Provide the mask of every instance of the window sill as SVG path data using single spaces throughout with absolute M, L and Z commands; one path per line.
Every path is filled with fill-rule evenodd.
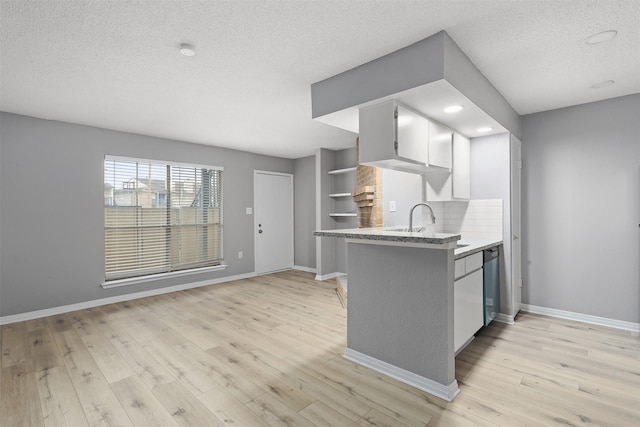
M 223 264 L 218 266 L 206 267 L 194 269 L 178 271 L 166 273 L 153 274 L 144 276 L 106 281 L 101 284 L 102 288 L 107 289 L 138 284 L 158 280 L 192 275 L 217 271 L 221 271 L 227 268 L 227 265 Z

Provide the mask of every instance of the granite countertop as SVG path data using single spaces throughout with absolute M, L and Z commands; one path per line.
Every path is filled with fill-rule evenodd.
M 314 231 L 314 236 L 369 240 L 392 243 L 406 243 L 436 245 L 442 244 L 444 249 L 454 249 L 455 258 L 458 259 L 502 244 L 502 240 L 488 239 L 465 239 L 461 240 L 461 234 L 438 233 L 424 232 L 420 231 L 410 232 L 406 231 L 408 227 L 378 227 L 374 228 L 343 229 Z M 458 247 L 452 246 L 450 242 L 454 242 Z M 416 227 L 417 230 L 421 230 L 421 227 Z
M 455 259 L 459 259 L 475 253 L 479 252 L 483 250 L 502 245 L 503 241 L 502 240 L 482 239 L 463 239 L 457 242 L 457 246 L 463 246 L 455 249 L 454 253 Z
M 407 227 L 382 227 L 378 228 L 367 228 L 349 229 L 325 230 L 315 231 L 313 235 L 323 237 L 336 237 L 354 239 L 373 240 L 394 243 L 411 243 L 434 244 L 443 244 L 458 241 L 462 235 L 458 234 L 436 233 L 420 232 L 412 232 L 404 231 Z

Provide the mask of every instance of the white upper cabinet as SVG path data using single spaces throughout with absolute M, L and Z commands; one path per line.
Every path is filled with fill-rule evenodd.
M 429 163 L 429 149 L 428 145 L 429 129 L 430 124 L 427 119 L 407 108 L 397 104 L 396 109 L 397 114 L 396 118 L 397 132 L 397 156 L 405 159 L 425 165 Z
M 448 169 L 452 169 L 452 145 L 453 131 L 450 129 L 432 122 L 429 122 L 429 142 L 428 146 L 429 158 L 429 164 L 432 166 L 436 166 Z
M 470 141 L 466 138 L 459 134 L 454 133 L 452 147 L 450 151 L 452 164 L 451 168 L 452 174 L 438 174 L 426 176 L 427 196 L 427 201 L 470 200 Z
M 452 162 L 451 141 L 452 132 L 446 128 L 431 122 L 419 113 L 394 101 L 388 101 L 368 107 L 364 107 L 359 110 L 359 135 L 360 139 L 359 158 L 360 164 L 416 173 L 450 172 Z M 433 146 L 430 144 L 433 137 Z
M 452 178 L 452 197 L 456 199 L 470 200 L 470 186 L 471 182 L 470 175 L 470 140 L 459 134 L 454 133 L 453 140 L 453 155 Z

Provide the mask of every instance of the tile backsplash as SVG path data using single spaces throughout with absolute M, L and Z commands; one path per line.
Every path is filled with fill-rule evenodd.
M 435 229 L 436 232 L 450 233 L 460 233 L 463 240 L 488 239 L 502 240 L 503 232 L 503 199 L 493 199 L 491 200 L 478 200 L 462 201 L 440 202 L 430 202 L 437 219 Z

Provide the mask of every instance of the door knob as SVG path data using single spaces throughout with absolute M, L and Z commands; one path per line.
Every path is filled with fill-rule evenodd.
M 519 238 L 519 236 L 518 235 L 514 235 L 513 238 L 513 240 L 518 240 Z
M 258 232 L 259 233 L 263 233 L 263 230 L 260 229 Z

